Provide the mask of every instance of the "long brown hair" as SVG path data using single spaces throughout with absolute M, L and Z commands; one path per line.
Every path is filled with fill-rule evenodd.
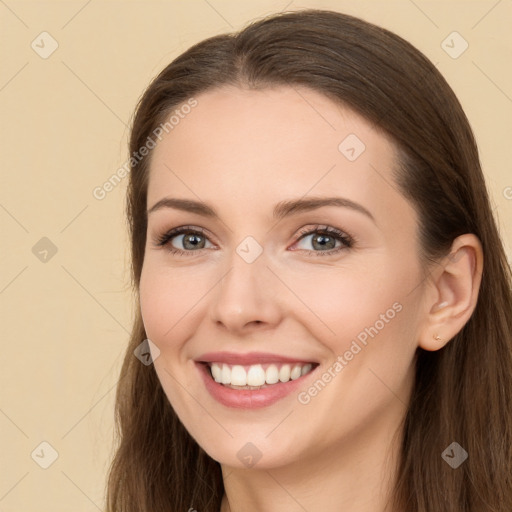
M 472 130 L 453 91 L 431 62 L 408 42 L 385 29 L 341 13 L 317 10 L 305 10 L 275 15 L 253 23 L 238 33 L 216 36 L 196 44 L 173 61 L 153 81 L 139 102 L 131 131 L 130 154 L 138 151 L 175 109 L 203 91 L 229 84 L 245 87 L 306 86 L 354 110 L 392 137 L 401 162 L 396 171 L 397 185 L 419 214 L 422 258 L 430 262 L 447 253 L 455 237 L 465 233 L 475 233 L 483 244 L 484 268 L 477 308 L 463 329 L 441 350 L 429 352 L 418 348 L 415 384 L 404 422 L 397 482 L 393 494 L 393 510 L 412 512 L 510 512 L 512 508 L 512 310 L 511 273 L 494 220 Z M 134 163 L 130 173 L 127 200 L 127 215 L 131 239 L 133 289 L 136 296 L 135 319 L 116 394 L 116 420 L 118 443 L 108 478 L 107 503 L 108 512 L 176 512 L 193 508 L 201 512 L 218 512 L 224 491 L 220 465 L 202 450 L 181 424 L 165 395 L 152 365 L 142 365 L 132 352 L 146 337 L 138 303 L 138 292 L 147 230 L 146 199 L 150 156 Z M 469 458 L 455 471 L 442 459 L 441 454 L 455 440 L 469 453 Z

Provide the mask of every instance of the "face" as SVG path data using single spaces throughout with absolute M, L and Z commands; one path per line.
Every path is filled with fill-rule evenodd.
M 184 426 L 210 456 L 228 467 L 248 467 L 250 456 L 261 457 L 257 464 L 263 469 L 284 466 L 367 443 L 396 427 L 403 415 L 411 387 L 424 292 L 417 237 L 417 217 L 410 203 L 402 196 L 393 178 L 394 148 L 388 138 L 360 116 L 312 90 L 285 87 L 255 91 L 226 87 L 196 96 L 197 104 L 153 149 L 148 188 L 148 230 L 140 288 L 141 309 L 147 336 L 160 351 L 154 362 L 163 389 Z

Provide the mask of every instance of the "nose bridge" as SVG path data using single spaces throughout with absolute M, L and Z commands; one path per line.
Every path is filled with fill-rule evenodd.
M 277 321 L 279 316 L 279 305 L 277 301 L 278 294 L 274 287 L 279 284 L 267 267 L 268 261 L 266 255 L 259 244 L 260 250 L 255 244 L 255 240 L 244 240 L 236 247 L 227 263 L 228 269 L 217 284 L 215 298 L 212 302 L 212 321 L 220 322 L 229 328 L 241 328 L 249 323 L 273 323 Z

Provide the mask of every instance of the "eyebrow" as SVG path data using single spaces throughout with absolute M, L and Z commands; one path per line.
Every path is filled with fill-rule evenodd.
M 370 211 L 360 204 L 346 198 L 338 197 L 310 197 L 298 199 L 281 201 L 274 206 L 273 213 L 273 219 L 279 220 L 292 215 L 317 209 L 328 206 L 334 206 L 348 208 L 363 214 L 375 222 L 375 218 Z M 148 215 L 158 210 L 165 208 L 171 208 L 197 214 L 206 217 L 221 220 L 215 209 L 206 203 L 194 200 L 165 197 L 160 200 L 147 210 Z

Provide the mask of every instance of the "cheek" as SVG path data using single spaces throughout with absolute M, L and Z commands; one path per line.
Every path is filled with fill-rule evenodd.
M 211 286 L 206 275 L 190 268 L 173 269 L 148 261 L 143 268 L 140 281 L 140 302 L 141 312 L 147 336 L 158 344 L 162 350 L 162 345 L 170 345 L 175 339 L 185 339 L 191 335 L 190 329 L 192 325 L 197 325 L 197 316 L 205 299 L 205 294 Z
M 306 277 L 299 278 L 295 275 L 293 290 L 296 296 L 302 299 L 307 307 L 306 309 L 294 298 L 297 308 L 301 310 L 299 316 L 307 322 L 317 338 L 338 354 L 347 349 L 352 340 L 358 338 L 364 342 L 396 323 L 405 304 L 407 294 L 414 279 L 399 278 L 395 269 L 384 261 L 380 265 L 355 272 L 345 269 L 338 271 L 331 268 L 316 272 L 309 272 Z

